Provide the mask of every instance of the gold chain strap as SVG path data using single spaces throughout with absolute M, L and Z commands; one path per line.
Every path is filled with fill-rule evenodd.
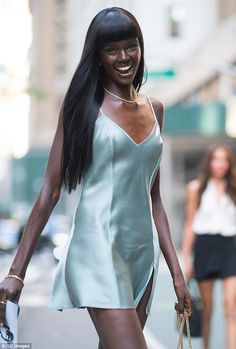
M 184 349 L 183 335 L 183 331 L 185 323 L 186 323 L 187 335 L 188 339 L 188 343 L 189 349 L 192 349 L 191 334 L 190 332 L 189 319 L 188 315 L 186 311 L 184 311 L 184 315 L 182 319 L 177 311 L 177 317 L 179 330 L 179 334 L 177 346 L 177 349 Z

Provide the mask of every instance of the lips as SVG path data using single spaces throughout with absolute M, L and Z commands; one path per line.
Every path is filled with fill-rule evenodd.
M 132 72 L 132 68 L 133 68 L 131 64 L 128 65 L 120 67 L 116 67 L 116 71 L 120 74 L 123 75 L 130 74 Z

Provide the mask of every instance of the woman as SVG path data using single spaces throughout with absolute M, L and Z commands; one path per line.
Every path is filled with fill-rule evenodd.
M 57 268 L 49 306 L 61 310 L 68 308 L 87 308 L 100 338 L 99 348 L 120 349 L 142 349 L 147 348 L 142 330 L 149 314 L 156 280 L 160 247 L 166 259 L 172 276 L 178 302 L 179 311 L 182 315 L 185 307 L 191 314 L 191 299 L 180 268 L 172 242 L 165 212 L 161 201 L 159 189 L 159 164 L 162 152 L 162 139 L 160 133 L 163 116 L 163 105 L 157 100 L 152 98 L 152 102 L 145 96 L 138 93 L 143 80 L 144 64 L 144 51 L 142 34 L 139 26 L 132 14 L 121 8 L 114 7 L 100 11 L 92 21 L 87 33 L 81 59 L 66 94 L 61 111 L 55 137 L 52 145 L 42 190 L 34 206 L 9 273 L 23 279 L 37 240 L 53 209 L 59 198 L 62 184 L 71 192 L 80 182 L 81 190 L 69 240 Z M 22 286 L 21 281 L 13 277 L 5 278 L 0 285 L 0 300 L 5 303 L 8 298 L 18 301 Z M 2 310 L 1 321 L 5 320 Z
M 205 349 L 209 348 L 210 328 L 210 323 L 213 305 L 213 288 L 216 279 L 221 279 L 223 283 L 224 303 L 224 308 L 226 324 L 226 349 L 236 349 L 236 167 L 234 155 L 230 149 L 225 145 L 215 145 L 210 147 L 203 161 L 199 178 L 190 182 L 187 189 L 187 195 L 185 235 L 183 241 L 183 254 L 186 278 L 189 278 L 194 275 L 197 280 L 203 303 L 202 326 L 204 346 Z M 192 263 L 192 252 L 194 257 Z

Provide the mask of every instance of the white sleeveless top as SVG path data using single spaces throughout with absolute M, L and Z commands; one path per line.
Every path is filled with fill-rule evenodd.
M 205 190 L 202 195 L 201 200 L 200 206 L 197 210 L 193 220 L 192 229 L 194 233 L 199 234 L 214 234 L 218 233 L 224 236 L 232 236 L 236 234 L 236 206 L 231 199 L 226 193 L 222 195 L 219 203 L 217 196 L 215 185 L 212 179 L 210 179 Z

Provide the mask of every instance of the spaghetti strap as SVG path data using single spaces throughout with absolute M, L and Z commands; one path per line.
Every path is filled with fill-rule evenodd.
M 150 99 L 149 96 L 146 96 L 149 102 L 154 118 L 154 121 L 159 124 L 157 118 L 157 117 L 152 104 Z

